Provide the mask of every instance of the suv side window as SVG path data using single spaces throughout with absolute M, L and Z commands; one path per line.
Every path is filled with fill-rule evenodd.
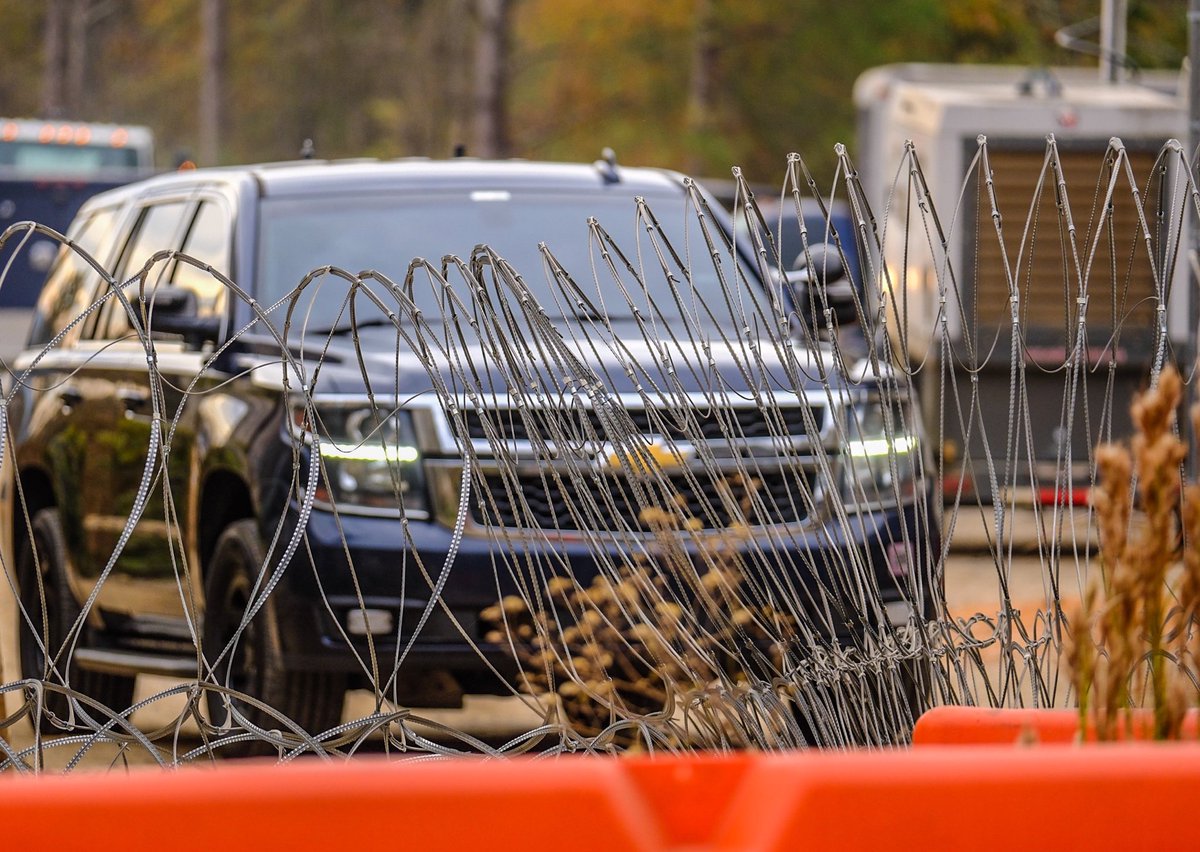
M 29 336 L 29 346 L 45 346 L 88 307 L 93 299 L 97 274 L 92 266 L 77 252 L 64 245 L 60 249 L 58 256 L 38 299 L 36 317 Z M 116 209 L 111 208 L 98 211 L 82 221 L 67 234 L 84 251 L 102 264 L 107 259 L 99 254 L 107 244 L 116 218 Z
M 225 207 L 217 202 L 205 201 L 200 204 L 182 248 L 183 253 L 210 266 L 219 273 L 228 276 L 230 263 L 230 238 L 232 221 Z M 222 283 L 204 270 L 185 262 L 178 262 L 175 266 L 171 283 L 192 292 L 196 299 L 196 315 L 200 317 L 223 316 L 226 303 L 226 288 Z
M 127 245 L 116 275 L 119 284 L 138 273 L 147 260 L 158 251 L 178 249 L 185 215 L 190 208 L 191 201 L 178 200 L 146 206 Z M 98 326 L 100 339 L 117 339 L 130 334 L 132 330 L 125 308 L 114 297 L 105 308 L 105 315 Z M 167 262 L 159 262 L 148 271 L 147 290 L 164 281 Z M 125 292 L 132 302 L 136 298 L 138 285 L 135 281 Z

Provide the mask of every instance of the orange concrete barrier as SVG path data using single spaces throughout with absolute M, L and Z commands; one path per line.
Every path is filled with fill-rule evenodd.
M 1077 741 L 1080 721 L 1078 711 L 1073 709 L 1041 709 L 1021 708 L 1003 709 L 956 706 L 943 706 L 929 709 L 918 719 L 913 732 L 913 745 L 961 745 L 1012 744 L 1022 739 L 1044 744 L 1069 744 Z M 1153 718 L 1150 711 L 1137 710 L 1117 730 L 1118 739 L 1151 740 Z M 1184 719 L 1183 736 L 1194 741 L 1199 732 L 1197 710 L 1190 710 Z M 1089 724 L 1084 739 L 1093 742 L 1096 738 L 1095 728 Z
M 526 850 L 769 849 L 1052 848 L 1102 850 L 1199 848 L 1200 834 L 1190 817 L 1200 794 L 1200 745 L 1134 743 L 1073 749 L 977 746 L 849 753 L 820 752 L 648 759 L 565 758 L 391 763 L 373 759 L 328 764 L 312 760 L 288 766 L 247 763 L 170 771 L 142 770 L 116 774 L 0 778 L 0 807 L 5 845 L 14 848 L 85 848 L 92 852 L 145 848 L 183 850 L 285 850 L 374 848 Z

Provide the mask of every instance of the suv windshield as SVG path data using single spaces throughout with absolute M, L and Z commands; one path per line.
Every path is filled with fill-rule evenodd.
M 411 259 L 422 256 L 436 266 L 449 253 L 468 261 L 475 246 L 486 243 L 515 268 L 550 316 L 572 315 L 577 311 L 548 271 L 538 246 L 543 241 L 597 310 L 616 322 L 632 318 L 631 302 L 645 312 L 650 304 L 667 321 L 681 315 L 648 233 L 631 194 L 580 194 L 462 189 L 429 194 L 273 199 L 263 201 L 259 263 L 260 300 L 269 305 L 287 294 L 311 271 L 331 264 L 353 273 L 374 269 L 401 285 Z M 708 253 L 701 224 L 681 193 L 646 197 L 671 246 L 694 275 L 689 286 L 680 269 L 673 269 L 689 315 L 696 316 L 700 300 L 714 308 L 724 303 L 720 281 Z M 341 311 L 347 287 L 341 281 L 326 279 L 311 299 L 303 298 L 297 308 L 310 330 L 348 324 L 348 315 Z M 622 268 L 620 275 L 631 298 L 625 299 L 605 266 L 598 241 L 589 237 L 588 218 L 593 216 L 635 267 L 644 270 L 644 287 Z M 423 277 L 414 284 L 413 298 L 430 322 L 442 315 L 437 289 Z M 376 313 L 365 299 L 357 300 L 356 310 Z M 461 277 L 449 275 L 451 285 L 462 285 Z M 715 240 L 720 229 L 709 227 Z

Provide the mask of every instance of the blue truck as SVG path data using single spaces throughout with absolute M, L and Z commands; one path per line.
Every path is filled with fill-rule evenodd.
M 31 221 L 63 233 L 84 202 L 93 195 L 151 174 L 154 168 L 153 134 L 147 127 L 55 120 L 0 118 L 0 236 L 0 277 L 0 357 L 7 359 L 18 351 L 46 275 L 58 252 L 57 241 L 18 224 Z

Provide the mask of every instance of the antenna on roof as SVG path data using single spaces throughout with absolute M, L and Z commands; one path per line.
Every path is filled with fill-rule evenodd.
M 313 140 L 310 138 L 304 138 L 299 154 L 301 159 L 313 159 L 315 155 L 315 146 Z
M 614 150 L 610 147 L 604 147 L 601 153 L 601 159 L 595 161 L 593 165 L 597 170 L 606 184 L 619 183 L 621 179 L 617 167 L 617 162 Z

